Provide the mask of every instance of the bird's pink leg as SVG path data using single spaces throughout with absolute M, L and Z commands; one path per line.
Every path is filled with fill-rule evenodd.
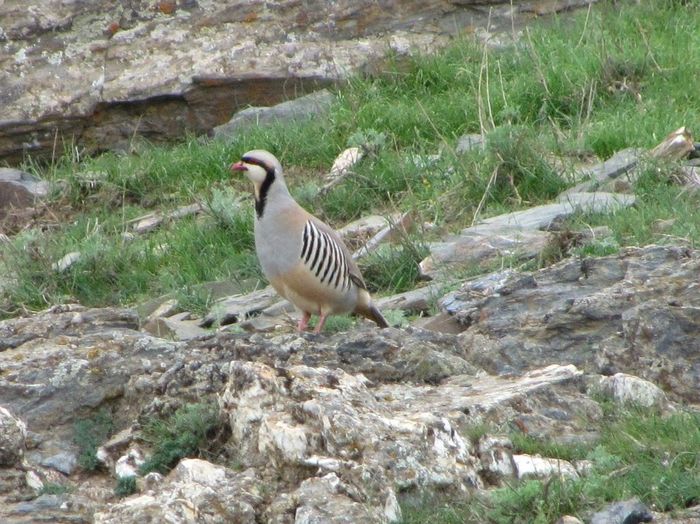
M 298 325 L 298 332 L 302 332 L 307 328 L 309 320 L 310 320 L 311 314 L 307 312 L 303 312 L 302 318 L 299 320 Z
M 328 315 L 323 313 L 321 313 L 319 317 L 318 322 L 315 328 L 314 333 L 318 335 L 321 331 L 325 323 L 326 319 Z

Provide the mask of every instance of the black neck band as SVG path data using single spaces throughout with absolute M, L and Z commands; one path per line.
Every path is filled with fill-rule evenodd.
M 270 188 L 275 179 L 275 174 L 274 170 L 266 169 L 266 176 L 263 182 L 260 187 L 258 197 L 255 201 L 255 207 L 256 213 L 258 218 L 261 218 L 263 214 L 266 202 L 266 198 Z
M 266 163 L 258 159 L 244 156 L 241 160 L 245 163 L 258 166 L 262 168 L 266 171 L 266 176 L 259 189 L 259 192 L 255 201 L 255 209 L 258 218 L 261 218 L 263 214 L 266 202 L 266 198 L 270 188 L 275 179 L 275 172 L 274 168 L 269 167 Z

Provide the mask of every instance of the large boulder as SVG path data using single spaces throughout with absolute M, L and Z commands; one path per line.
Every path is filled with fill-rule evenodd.
M 674 398 L 700 402 L 700 298 L 697 292 L 697 279 L 700 272 L 700 251 L 682 248 L 650 246 L 642 248 L 627 248 L 619 255 L 586 259 L 567 259 L 550 267 L 531 273 L 507 271 L 473 279 L 441 300 L 441 307 L 453 315 L 466 329 L 460 336 L 473 352 L 467 359 L 493 373 L 518 373 L 554 362 L 568 362 L 587 370 L 609 375 L 621 372 L 633 374 L 659 385 Z

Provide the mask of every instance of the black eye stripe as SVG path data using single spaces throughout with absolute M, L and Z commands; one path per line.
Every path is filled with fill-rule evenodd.
M 266 163 L 258 159 L 252 157 L 248 157 L 244 156 L 241 160 L 245 163 L 258 166 L 262 168 L 267 172 L 271 171 L 271 170 L 267 165 Z

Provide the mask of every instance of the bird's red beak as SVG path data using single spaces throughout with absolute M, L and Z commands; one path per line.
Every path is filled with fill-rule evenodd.
M 246 168 L 245 164 L 241 161 L 234 163 L 230 166 L 230 170 L 233 172 L 240 171 L 238 172 L 247 171 L 247 166 Z

